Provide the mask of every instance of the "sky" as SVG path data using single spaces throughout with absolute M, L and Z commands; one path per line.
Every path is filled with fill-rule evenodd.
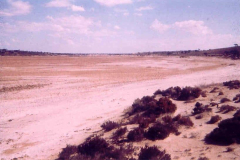
M 0 48 L 8 49 L 50 52 L 61 53 L 130 53 L 160 51 L 189 50 L 202 49 L 200 50 L 228 47 L 234 46 L 234 44 L 240 44 L 240 0 L 0 0 Z

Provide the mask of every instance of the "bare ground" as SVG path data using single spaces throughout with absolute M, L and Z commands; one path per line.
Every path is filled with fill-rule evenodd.
M 139 98 L 145 95 L 151 95 L 157 89 L 165 89 L 172 86 L 185 86 L 204 85 L 226 81 L 226 80 L 239 79 L 240 76 L 239 61 L 234 61 L 215 58 L 192 57 L 188 58 L 153 56 L 155 57 L 117 56 L 70 57 L 64 56 L 34 56 L 30 57 L 0 57 L 0 110 L 1 114 L 0 127 L 0 158 L 9 159 L 13 158 L 32 159 L 54 159 L 61 150 L 67 144 L 79 144 L 88 136 L 94 132 L 100 130 L 99 125 L 107 119 L 118 119 L 124 109 L 131 105 L 135 98 Z M 191 138 L 185 142 L 189 145 L 183 147 L 180 141 L 174 148 L 168 143 L 169 139 L 162 145 L 171 155 L 175 153 L 175 157 L 179 159 L 190 159 L 189 153 L 185 153 L 185 148 L 188 149 L 193 143 L 197 142 L 205 135 L 198 131 L 196 125 L 196 129 L 186 132 L 186 138 L 195 133 L 200 136 L 193 142 Z M 202 145 L 196 147 L 192 152 L 198 152 L 206 148 Z M 179 103 L 180 111 L 185 112 L 184 106 Z M 215 154 L 215 151 L 210 152 Z

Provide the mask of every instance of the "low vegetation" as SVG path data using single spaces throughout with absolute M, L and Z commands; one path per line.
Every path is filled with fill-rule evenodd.
M 222 98 L 220 101 L 220 103 L 230 102 L 231 100 L 227 98 Z
M 158 101 L 152 97 L 148 96 L 146 96 L 141 99 L 137 99 L 133 104 L 130 112 L 129 113 L 130 116 L 135 114 L 140 113 L 141 116 L 148 117 L 158 116 L 161 114 L 170 113 L 174 113 L 177 107 L 176 106 L 168 97 L 164 97 L 159 99 Z
M 212 116 L 208 123 L 209 124 L 213 124 L 221 120 L 222 118 L 218 115 L 214 116 Z
M 240 117 L 233 117 L 235 118 L 231 118 L 223 120 L 218 124 L 218 128 L 215 128 L 213 131 L 206 135 L 205 140 L 205 142 L 209 144 L 222 145 L 229 145 L 235 143 L 240 143 L 240 129 L 239 131 L 240 125 Z
M 145 146 L 143 149 L 142 147 L 139 155 L 139 158 L 137 159 L 142 160 L 171 160 L 171 156 L 164 151 L 160 151 L 156 146 L 152 146 L 152 147 Z
M 184 117 L 179 114 L 179 115 L 176 116 L 172 118 L 172 117 L 168 115 L 163 117 L 162 118 L 162 122 L 158 122 L 156 123 L 147 130 L 144 135 L 145 137 L 146 138 L 153 141 L 158 140 L 162 140 L 166 138 L 172 133 L 176 134 L 174 135 L 179 135 L 180 133 L 178 130 L 179 127 L 183 125 L 188 127 L 192 127 L 194 125 L 190 118 L 188 117 Z
M 127 138 L 129 141 L 136 142 L 143 140 L 144 136 L 144 130 L 141 128 L 139 127 L 134 129 L 128 133 Z
M 218 87 L 214 87 L 210 92 L 211 93 L 215 93 L 219 91 L 219 88 Z
M 153 124 L 155 125 L 151 127 L 145 132 L 145 137 L 148 139 L 153 141 L 158 140 L 162 140 L 168 137 L 170 133 L 176 133 L 178 132 L 177 128 L 178 127 L 172 124 L 168 124 L 156 123 L 157 124 Z
M 61 153 L 60 152 L 58 160 L 66 160 L 70 158 L 70 156 L 78 152 L 78 150 L 77 146 L 67 145 L 67 147 L 63 149 Z
M 115 122 L 111 121 L 106 121 L 108 122 L 104 122 L 101 126 L 105 131 L 111 131 L 111 130 L 116 128 L 119 127 L 119 124 Z
M 164 151 L 160 151 L 156 146 L 149 147 L 149 146 L 142 147 L 139 152 L 138 148 L 132 146 L 132 144 L 146 140 L 156 141 L 157 140 L 164 140 L 172 134 L 178 135 L 182 134 L 179 131 L 182 126 L 188 127 L 192 127 L 194 124 L 189 116 L 183 116 L 179 114 L 177 116 L 173 116 L 177 108 L 171 99 L 182 101 L 190 101 L 197 98 L 202 95 L 204 98 L 202 89 L 195 87 L 188 87 L 182 88 L 178 87 L 172 87 L 165 90 L 157 90 L 154 94 L 154 96 L 145 96 L 140 99 L 135 100 L 129 110 L 125 115 L 125 120 L 121 124 L 111 121 L 104 122 L 101 126 L 103 129 L 99 135 L 90 137 L 81 144 L 77 146 L 68 146 L 62 150 L 62 151 L 59 155 L 59 160 L 69 159 L 73 160 L 75 159 L 98 160 L 102 159 L 123 160 L 134 160 L 134 158 L 138 158 L 139 160 L 154 159 L 166 160 L 171 159 L 171 156 Z M 209 144 L 222 145 L 229 145 L 233 143 L 240 143 L 240 109 L 233 116 L 233 118 L 223 120 L 219 115 L 212 116 L 210 120 L 206 123 L 211 124 L 219 122 L 217 127 L 204 138 L 205 142 Z M 213 102 L 207 105 L 197 102 L 194 107 L 192 113 L 196 119 L 201 119 L 205 112 L 212 112 L 213 105 L 218 107 L 219 103 L 215 103 Z M 222 105 L 219 109 L 219 113 L 226 113 L 237 110 L 236 107 L 228 105 Z M 115 129 L 113 133 L 109 137 L 109 139 L 105 139 L 100 136 L 106 132 L 113 130 Z M 231 89 L 236 87 L 237 81 L 230 81 L 224 85 L 226 85 Z M 219 90 L 219 88 L 215 87 L 209 92 L 214 93 L 219 93 L 219 95 L 224 95 Z M 240 94 L 237 94 L 233 99 L 233 101 L 238 102 L 240 98 Z M 220 102 L 223 103 L 230 101 L 228 98 L 222 98 Z M 198 159 L 209 159 L 205 157 L 201 157 Z
M 204 105 L 201 103 L 197 102 L 195 105 L 194 110 L 193 108 L 192 114 L 195 115 L 205 112 L 211 112 L 212 111 L 211 107 L 210 109 L 208 105 Z
M 235 80 L 231 81 L 223 82 L 223 85 L 226 86 L 230 89 L 239 89 L 240 87 L 240 81 L 238 80 Z
M 223 112 L 221 113 L 225 114 L 231 111 L 235 111 L 237 108 L 233 106 L 227 105 L 223 105 L 219 108 L 219 112 Z
M 233 116 L 236 117 L 240 117 L 240 109 L 237 111 L 236 112 Z
M 233 99 L 234 102 L 236 103 L 240 103 L 240 94 L 237 94 Z
M 192 100 L 199 97 L 202 93 L 202 90 L 200 88 L 196 87 L 186 87 L 181 89 L 178 85 L 177 87 L 171 87 L 165 90 L 161 91 L 162 90 L 158 90 L 154 93 L 155 97 L 157 94 L 160 94 L 164 96 L 167 96 L 173 99 L 183 101 Z
M 120 128 L 119 128 L 114 132 L 112 137 L 115 139 L 116 139 L 124 135 L 127 131 L 127 127 L 122 127 Z

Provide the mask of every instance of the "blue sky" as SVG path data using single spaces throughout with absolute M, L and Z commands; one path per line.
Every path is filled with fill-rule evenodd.
M 240 0 L 40 0 L 0 0 L 0 48 L 39 51 L 69 53 L 132 53 L 150 51 L 183 50 L 219 48 L 233 46 L 234 43 L 240 44 Z

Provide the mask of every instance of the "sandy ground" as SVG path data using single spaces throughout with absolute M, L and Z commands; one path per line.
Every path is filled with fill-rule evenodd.
M 34 57 L 0 57 L 0 111 L 1 115 L 0 124 L 0 158 L 7 159 L 17 158 L 22 159 L 52 159 L 56 158 L 61 149 L 68 144 L 79 144 L 87 137 L 94 132 L 100 130 L 99 125 L 109 119 L 118 119 L 124 110 L 132 104 L 135 99 L 147 95 L 151 95 L 158 89 L 165 89 L 172 86 L 187 86 L 204 85 L 236 79 L 240 78 L 240 62 L 226 59 L 195 57 L 184 58 L 174 57 L 148 57 L 124 56 L 66 57 L 68 56 L 48 57 L 32 56 Z M 167 150 L 179 159 L 186 153 L 182 150 L 189 147 L 183 147 L 181 142 L 173 147 L 165 141 L 163 147 L 171 148 Z M 198 131 L 197 127 L 190 132 L 186 132 L 186 137 L 193 133 Z M 188 144 L 196 143 L 190 139 Z M 204 149 L 204 146 L 200 146 L 199 150 Z M 184 107 L 180 103 L 179 108 Z M 199 152 L 197 149 L 193 152 Z

